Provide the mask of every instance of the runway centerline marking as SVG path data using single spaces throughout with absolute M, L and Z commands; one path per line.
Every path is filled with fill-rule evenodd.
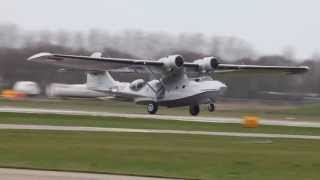
M 55 171 L 39 170 L 19 169 L 7 168 L 0 168 L 0 179 L 21 180 L 21 179 L 26 180 L 32 180 L 36 179 L 47 180 L 167 180 L 171 179 L 173 180 L 173 178 L 164 178 L 131 176 L 124 175 L 102 174 L 101 174 L 78 172 Z
M 176 130 L 169 130 L 147 129 L 140 129 L 118 128 L 111 128 L 93 127 L 71 126 L 62 126 L 40 125 L 32 125 L 10 124 L 0 124 L 0 129 L 5 130 L 37 130 L 60 131 L 71 131 L 94 132 L 107 132 L 130 133 L 143 133 L 166 134 L 170 134 L 193 135 L 197 135 L 218 136 L 241 137 L 264 138 L 290 139 L 301 139 L 316 140 L 320 140 L 320 136 L 304 135 L 279 134 L 257 133 L 252 133 L 230 132 L 204 131 L 198 131 Z
M 47 114 L 70 115 L 75 115 L 96 116 L 113 117 L 136 118 L 154 119 L 161 120 L 172 120 L 192 122 L 220 123 L 242 123 L 243 120 L 241 118 L 219 117 L 205 117 L 197 116 L 199 117 L 185 116 L 159 115 L 139 114 L 131 114 L 119 113 L 103 112 L 91 111 L 69 110 L 50 109 L 38 108 L 26 108 L 4 107 L 0 107 L 0 112 L 24 113 L 37 114 Z M 314 122 L 295 120 L 296 121 L 282 120 L 261 120 L 258 122 L 262 125 L 290 126 L 295 127 L 309 127 L 320 128 L 320 122 Z

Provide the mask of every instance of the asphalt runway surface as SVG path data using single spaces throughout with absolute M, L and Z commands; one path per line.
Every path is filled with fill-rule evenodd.
M 14 169 L 0 168 L 0 179 L 3 180 L 170 180 L 168 179 L 161 178 L 141 177 L 132 176 L 118 175 L 96 174 L 90 173 L 81 173 L 71 172 L 49 171 L 32 170 L 22 169 Z
M 24 108 L 4 107 L 0 107 L 0 112 L 28 113 L 45 114 L 50 114 L 71 115 L 75 115 L 98 116 L 115 117 L 136 118 L 144 118 L 149 119 L 168 120 L 189 121 L 196 122 L 219 123 L 242 123 L 243 119 L 239 118 L 219 117 L 206 117 L 196 116 L 198 117 L 190 116 L 183 116 L 161 115 L 137 114 L 114 113 L 108 112 L 83 111 L 75 110 L 64 110 L 52 109 L 30 108 Z M 312 122 L 300 120 L 265 120 L 263 119 L 258 122 L 263 125 L 291 126 L 298 127 L 315 127 L 320 128 L 320 122 Z
M 250 133 L 228 132 L 197 131 L 177 130 L 168 130 L 146 129 L 140 129 L 118 128 L 110 128 L 92 127 L 70 126 L 60 126 L 42 125 L 38 125 L 4 124 L 0 124 L 0 129 L 7 130 L 11 129 L 12 130 L 38 130 L 61 131 L 72 131 L 95 132 L 106 132 L 129 133 L 143 133 L 166 134 L 174 134 L 193 135 L 197 135 L 218 136 L 241 137 L 264 138 L 290 139 L 303 139 L 316 140 L 320 140 L 320 136 L 304 135 L 277 134 L 257 133 Z

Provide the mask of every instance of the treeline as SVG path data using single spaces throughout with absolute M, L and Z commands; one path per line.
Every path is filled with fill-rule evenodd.
M 108 31 L 96 29 L 82 32 L 71 32 L 62 30 L 52 31 L 45 30 L 37 31 L 26 31 L 13 24 L 0 24 L 0 47 L 23 48 L 28 48 L 36 46 L 48 45 L 61 46 L 68 49 L 77 50 L 87 50 L 91 52 L 96 51 L 102 51 L 105 49 L 113 49 L 124 53 L 131 54 L 137 57 L 150 58 L 155 58 L 163 56 L 165 53 L 179 50 L 196 52 L 203 54 L 213 54 L 227 60 L 234 60 L 249 57 L 251 58 L 256 56 L 255 51 L 249 43 L 239 38 L 228 36 L 215 36 L 209 37 L 199 33 L 191 34 L 181 34 L 175 35 L 164 32 L 153 32 L 149 33 L 136 30 L 130 30 L 114 33 Z
M 171 54 L 182 54 L 188 62 L 201 57 L 214 55 L 219 57 L 222 61 L 243 64 L 276 65 L 307 65 L 311 67 L 310 72 L 303 75 L 283 76 L 276 75 L 250 76 L 243 75 L 239 76 L 226 75 L 222 76 L 218 75 L 214 78 L 224 81 L 228 85 L 229 89 L 226 95 L 227 97 L 256 98 L 264 95 L 259 92 L 264 91 L 299 92 L 302 93 L 320 93 L 320 83 L 318 79 L 320 72 L 320 59 L 316 57 L 304 60 L 293 60 L 291 55 L 277 55 L 258 57 L 253 48 L 246 42 L 240 39 L 232 37 L 206 37 L 200 34 L 189 34 L 173 35 L 161 32 L 155 33 L 146 33 L 138 31 L 128 31 L 120 33 L 111 33 L 100 30 L 94 30 L 86 32 L 46 31 L 31 32 L 25 31 L 14 25 L 0 25 L 0 89 L 8 88 L 12 86 L 15 81 L 22 80 L 29 80 L 38 82 L 43 87 L 52 82 L 67 83 L 81 83 L 85 82 L 85 76 L 83 71 L 75 70 L 62 71 L 62 68 L 30 62 L 25 59 L 38 52 L 47 52 L 86 55 L 90 55 L 92 52 L 101 51 L 105 57 L 136 58 L 149 58 L 154 59 Z M 115 74 L 116 78 L 123 81 L 130 81 L 138 77 L 118 74 Z

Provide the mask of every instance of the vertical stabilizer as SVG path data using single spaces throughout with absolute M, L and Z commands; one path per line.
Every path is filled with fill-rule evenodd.
M 92 54 L 91 57 L 96 58 L 98 58 L 102 57 L 102 53 L 100 52 L 96 52 Z
M 106 72 L 88 72 L 87 75 L 87 88 L 93 90 L 97 90 L 104 91 L 109 90 L 117 84 L 117 81 L 115 81 L 108 71 L 104 71 Z
M 117 80 L 116 82 L 108 71 L 96 71 L 94 72 L 87 72 L 87 80 L 86 85 L 87 83 L 87 88 L 91 90 L 95 90 L 104 91 L 109 90 L 117 84 Z M 91 57 L 93 57 L 97 58 L 102 57 L 102 53 L 98 52 L 91 54 Z

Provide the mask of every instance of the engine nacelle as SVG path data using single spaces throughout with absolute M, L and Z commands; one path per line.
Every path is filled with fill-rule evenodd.
M 178 69 L 182 68 L 183 64 L 184 64 L 184 60 L 182 56 L 178 55 L 173 55 L 163 58 L 159 59 L 159 61 L 164 63 L 164 68 L 165 70 L 170 72 L 171 71 L 180 70 Z
M 218 61 L 216 57 L 207 57 L 197 60 L 195 60 L 194 63 L 199 65 L 199 67 L 200 71 L 204 73 L 206 72 L 215 70 L 218 66 L 219 65 Z

